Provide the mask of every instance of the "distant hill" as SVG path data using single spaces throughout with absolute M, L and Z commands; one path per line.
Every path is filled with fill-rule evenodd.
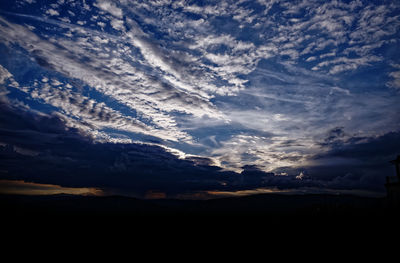
M 0 203 L 3 214 L 10 216 L 27 215 L 33 216 L 50 215 L 113 215 L 136 216 L 166 215 L 173 216 L 178 215 L 183 216 L 209 215 L 218 216 L 230 215 L 251 216 L 266 216 L 273 218 L 292 216 L 342 216 L 383 215 L 390 213 L 385 198 L 374 198 L 345 195 L 323 195 L 319 194 L 301 195 L 259 194 L 250 196 L 224 198 L 205 200 L 185 200 L 169 199 L 145 200 L 120 196 L 105 196 L 101 197 L 68 195 L 34 196 L 12 195 L 0 195 Z

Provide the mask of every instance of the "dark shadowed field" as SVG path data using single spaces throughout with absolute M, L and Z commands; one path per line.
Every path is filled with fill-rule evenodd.
M 273 219 L 296 217 L 322 218 L 337 217 L 355 218 L 376 217 L 382 218 L 394 216 L 396 209 L 387 202 L 386 198 L 374 198 L 345 195 L 324 195 L 318 194 L 300 195 L 259 194 L 250 196 L 222 198 L 206 200 L 188 200 L 168 199 L 146 200 L 120 196 L 105 196 L 101 197 L 89 196 L 59 195 L 44 196 L 0 195 L 0 203 L 3 213 L 3 217 L 10 217 L 27 216 L 31 217 L 52 216 L 100 216 L 125 217 L 180 216 L 207 216 L 248 217 L 255 216 Z
M 12 234 L 8 236 L 15 240 L 27 237 L 33 240 L 43 235 L 58 239 L 61 237 L 78 238 L 83 245 L 87 238 L 97 237 L 99 242 L 106 237 L 126 237 L 130 240 L 144 240 L 150 244 L 167 244 L 170 238 L 172 243 L 177 239 L 187 245 L 185 240 L 205 240 L 218 246 L 220 238 L 228 239 L 237 245 L 250 240 L 261 242 L 288 242 L 292 243 L 302 242 L 303 247 L 310 236 L 318 244 L 320 240 L 329 240 L 334 243 L 345 242 L 349 247 L 353 245 L 351 240 L 355 238 L 364 242 L 389 242 L 385 238 L 398 232 L 397 226 L 400 218 L 397 214 L 398 207 L 389 206 L 386 198 L 370 198 L 345 195 L 292 195 L 264 194 L 251 196 L 205 200 L 174 200 L 170 199 L 144 200 L 119 196 L 100 197 L 65 195 L 43 196 L 0 195 L 0 206 L 2 211 L 3 233 Z

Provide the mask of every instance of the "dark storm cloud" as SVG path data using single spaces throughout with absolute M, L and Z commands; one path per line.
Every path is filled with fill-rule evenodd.
M 229 172 L 220 172 L 218 167 L 208 166 L 212 163 L 207 158 L 193 157 L 183 160 L 168 152 L 163 148 L 155 145 L 131 144 L 96 143 L 84 132 L 78 129 L 68 128 L 61 116 L 39 114 L 23 108 L 12 106 L 6 103 L 0 103 L 0 142 L 4 146 L 0 146 L 0 153 L 2 161 L 0 165 L 0 179 L 24 180 L 30 182 L 47 183 L 70 187 L 97 187 L 114 191 L 127 191 L 139 195 L 144 195 L 147 190 L 155 189 L 168 193 L 174 193 L 195 190 L 208 190 L 225 189 L 220 185 L 225 182 L 230 184 L 236 174 Z
M 306 187 L 315 187 L 320 186 L 320 182 L 310 177 L 305 174 L 299 175 L 294 173 L 290 174 L 279 174 L 271 172 L 264 172 L 258 167 L 254 165 L 245 165 L 241 174 L 244 185 L 253 186 L 258 185 L 262 185 L 266 187 L 271 187 L 279 189 L 292 189 Z
M 325 141 L 320 144 L 322 145 L 328 145 L 341 140 L 345 135 L 344 131 L 344 127 L 336 127 L 328 131 L 328 133 L 325 139 L 323 140 Z
M 0 106 L 0 144 L 4 161 L 0 162 L 1 177 L 67 185 L 105 187 L 136 192 L 154 188 L 168 192 L 199 190 L 230 190 L 262 187 L 295 188 L 311 186 L 352 189 L 363 188 L 382 190 L 384 177 L 392 172 L 387 163 L 398 149 L 397 143 L 387 143 L 388 132 L 400 131 L 398 118 L 400 66 L 397 61 L 400 29 L 399 4 L 394 1 L 248 1 L 129 1 L 105 0 L 87 1 L 80 4 L 75 1 L 5 1 L 0 2 L 0 85 L 0 96 L 8 87 L 11 99 L 22 100 L 26 107 Z M 145 141 L 150 137 L 157 140 L 153 144 L 167 145 L 176 149 L 130 142 Z M 231 169 L 238 173 L 223 172 L 222 168 Z M 172 152 L 180 152 L 180 159 Z
M 67 140 L 67 139 L 72 137 L 79 138 L 83 140 L 88 140 L 89 138 L 84 137 L 80 134 L 82 131 L 72 128 L 67 128 L 65 125 L 65 121 L 61 115 L 55 113 L 51 115 L 39 114 L 26 109 L 9 105 L 4 102 L 0 102 L 0 141 L 4 143 L 14 144 L 23 147 L 27 147 L 31 149 L 40 149 L 44 145 L 56 145 L 59 139 Z
M 67 128 L 65 121 L 61 115 L 51 115 L 39 114 L 28 109 L 10 105 L 6 102 L 1 102 L 0 108 L 0 152 L 2 161 L 0 165 L 0 179 L 24 180 L 29 182 L 53 184 L 68 187 L 94 187 L 118 193 L 129 193 L 144 196 L 148 190 L 161 191 L 170 195 L 200 191 L 231 191 L 264 187 L 279 189 L 303 189 L 307 187 L 334 189 L 364 189 L 378 191 L 383 190 L 385 176 L 394 174 L 388 162 L 397 154 L 400 147 L 400 133 L 391 133 L 372 139 L 349 138 L 341 144 L 335 143 L 325 147 L 331 147 L 325 153 L 313 156 L 310 160 L 312 165 L 300 168 L 282 168 L 273 172 L 265 172 L 255 165 L 244 165 L 242 173 L 226 172 L 213 165 L 212 161 L 208 158 L 193 156 L 181 159 L 159 146 L 140 144 L 129 144 L 97 143 L 85 132 L 76 128 Z M 338 128 L 331 132 L 341 138 L 342 130 Z
M 48 61 L 47 59 L 46 61 L 46 58 L 36 55 L 34 56 L 35 60 L 38 64 L 39 65 L 45 68 L 50 69 L 50 70 L 54 68 Z
M 0 175 L 1 179 L 23 180 L 28 182 L 52 184 L 68 187 L 94 187 L 117 193 L 128 193 L 144 196 L 148 190 L 161 191 L 171 195 L 196 191 L 231 191 L 264 187 L 272 187 L 281 189 L 302 187 L 307 185 L 314 186 L 318 183 L 307 180 L 300 180 L 294 176 L 277 176 L 273 173 L 262 172 L 256 165 L 244 165 L 242 174 L 222 171 L 220 167 L 213 166 L 212 160 L 204 157 L 190 156 L 185 159 L 179 159 L 161 147 L 153 145 L 137 144 L 131 144 L 95 143 L 93 139 L 82 130 L 75 128 L 67 128 L 65 121 L 59 114 L 47 115 L 34 112 L 27 108 L 16 107 L 3 102 L 0 106 L 0 139 L 1 171 Z
M 324 145 L 330 148 L 328 151 L 313 156 L 309 161 L 313 164 L 306 168 L 309 173 L 313 175 L 317 175 L 319 180 L 328 186 L 336 188 L 350 188 L 382 190 L 385 182 L 385 176 L 394 176 L 394 168 L 390 165 L 389 161 L 395 158 L 400 152 L 400 132 L 391 132 L 374 138 L 352 137 L 343 140 L 339 143 L 336 139 L 334 143 Z M 332 136 L 327 138 L 337 137 L 342 138 L 343 130 L 336 129 Z
M 349 138 L 345 142 L 340 145 L 334 145 L 331 150 L 327 153 L 314 156 L 316 160 L 317 159 L 331 157 L 349 157 L 364 161 L 367 161 L 373 159 L 385 159 L 394 155 L 400 150 L 400 132 L 391 132 L 374 138 L 354 137 Z
M 213 165 L 213 160 L 210 160 L 212 159 L 206 157 L 190 156 L 191 157 L 186 157 L 185 160 L 192 161 L 194 164 L 202 166 L 209 166 Z M 218 167 L 217 167 L 215 168 L 222 169 Z

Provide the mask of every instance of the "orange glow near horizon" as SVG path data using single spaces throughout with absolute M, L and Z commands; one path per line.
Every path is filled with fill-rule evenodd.
M 213 197 L 236 197 L 252 195 L 258 194 L 275 193 L 288 193 L 292 192 L 289 190 L 285 190 L 262 188 L 258 188 L 256 189 L 245 190 L 231 191 L 207 191 L 207 194 Z
M 0 194 L 8 194 L 31 195 L 51 195 L 60 194 L 83 195 L 92 195 L 99 196 L 103 195 L 103 191 L 101 189 L 84 187 L 81 188 L 77 187 L 63 187 L 59 185 L 45 184 L 26 182 L 22 180 L 0 180 Z
M 165 199 L 167 197 L 165 193 L 160 191 L 153 190 L 149 190 L 145 195 L 145 199 Z

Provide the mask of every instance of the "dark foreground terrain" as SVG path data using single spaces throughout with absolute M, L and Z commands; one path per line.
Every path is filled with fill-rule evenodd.
M 17 238 L 16 231 L 25 237 L 27 232 L 32 237 L 36 237 L 46 231 L 58 236 L 63 235 L 102 235 L 106 233 L 121 233 L 125 235 L 137 237 L 139 233 L 148 240 L 154 235 L 170 238 L 180 232 L 193 238 L 200 236 L 218 241 L 218 236 L 230 236 L 237 239 L 241 236 L 285 237 L 285 233 L 305 238 L 313 234 L 328 237 L 335 235 L 342 239 L 346 236 L 368 236 L 367 241 L 372 234 L 385 236 L 397 233 L 400 218 L 397 214 L 398 207 L 391 206 L 385 198 L 370 198 L 347 195 L 293 195 L 263 194 L 250 196 L 207 200 L 175 200 L 169 199 L 147 200 L 118 196 L 107 196 L 101 197 L 64 195 L 42 196 L 0 195 L 1 221 L 4 230 L 13 233 L 12 238 Z
M 105 196 L 101 197 L 91 196 L 58 195 L 46 196 L 0 195 L 0 206 L 4 217 L 34 216 L 128 216 L 135 217 L 158 216 L 261 216 L 270 218 L 301 217 L 390 217 L 395 216 L 396 209 L 387 202 L 386 198 L 372 198 L 347 195 L 295 195 L 262 194 L 250 196 L 213 199 L 209 200 L 183 200 L 169 199 L 145 200 L 120 196 Z

